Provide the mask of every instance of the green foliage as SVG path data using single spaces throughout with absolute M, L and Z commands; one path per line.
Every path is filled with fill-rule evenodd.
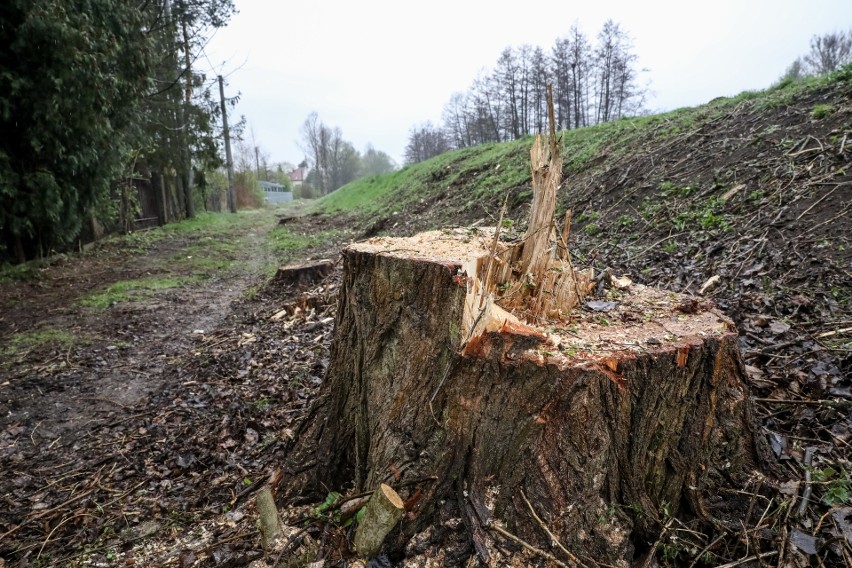
M 663 196 L 668 197 L 679 197 L 683 198 L 688 197 L 692 193 L 693 189 L 690 185 L 682 186 L 677 186 L 671 182 L 665 181 L 660 186 L 660 190 Z
M 318 517 L 321 516 L 333 507 L 342 496 L 339 492 L 332 491 L 328 493 L 324 501 L 318 506 L 313 509 L 313 514 Z
M 120 281 L 110 285 L 104 289 L 84 297 L 80 301 L 81 305 L 98 310 L 104 310 L 118 303 L 129 301 L 140 298 L 149 296 L 155 291 L 179 287 L 191 282 L 191 278 L 156 277 L 155 276 L 132 280 Z
M 752 190 L 748 195 L 748 200 L 754 204 L 757 205 L 766 197 L 765 192 L 761 190 Z
M 218 107 L 199 74 L 187 73 L 179 55 L 185 49 L 198 49 L 204 39 L 204 30 L 222 25 L 233 12 L 233 0 L 202 0 L 176 3 L 167 19 L 161 2 L 130 3 L 117 0 L 7 0 L 0 12 L 0 126 L 0 254 L 21 261 L 68 247 L 92 219 L 99 219 L 108 227 L 115 226 L 120 214 L 110 185 L 141 165 L 185 179 L 188 175 L 190 148 L 201 171 L 220 165 L 213 125 Z M 186 87 L 194 89 L 191 103 L 184 100 Z M 181 31 L 184 24 L 189 31 L 186 44 Z M 192 198 L 185 207 L 191 212 Z
M 26 263 L 16 264 L 6 264 L 0 265 L 0 282 L 8 280 L 17 281 L 39 280 L 40 276 L 39 269 L 40 261 L 31 261 Z
M 830 116 L 835 110 L 832 104 L 816 104 L 811 112 L 811 115 L 813 118 L 818 120 Z
M 0 57 L 0 148 L 0 225 L 7 250 L 14 251 L 19 260 L 48 252 L 51 248 L 67 244 L 77 236 L 89 208 L 108 191 L 110 181 L 117 177 L 130 144 L 132 119 L 138 102 L 148 88 L 150 37 L 143 32 L 147 20 L 136 5 L 110 0 L 88 0 L 84 5 L 74 0 L 9 0 L 0 13 L 0 42 L 5 46 Z
M 600 217 L 600 213 L 596 211 L 585 211 L 577 216 L 576 221 L 579 222 L 592 222 L 597 221 Z
M 11 360 L 30 350 L 48 346 L 60 349 L 66 349 L 80 342 L 81 338 L 79 336 L 58 328 L 45 328 L 37 330 L 12 334 L 5 346 L 0 347 L 0 359 L 11 362 Z
M 823 485 L 822 503 L 830 507 L 852 503 L 852 481 L 847 471 L 842 468 L 837 469 L 828 466 L 821 469 L 814 469 L 812 472 L 812 477 L 814 481 Z

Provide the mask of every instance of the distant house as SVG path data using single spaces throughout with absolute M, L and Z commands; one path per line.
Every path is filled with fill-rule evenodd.
M 264 193 L 266 202 L 271 203 L 280 203 L 293 200 L 293 194 L 291 191 L 287 191 L 283 185 L 277 183 L 266 181 L 258 181 Z
M 301 187 L 308 175 L 308 171 L 306 167 L 297 167 L 288 174 L 292 183 L 295 188 Z

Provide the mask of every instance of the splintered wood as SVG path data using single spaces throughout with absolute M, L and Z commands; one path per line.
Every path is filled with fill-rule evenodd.
M 462 328 L 465 339 L 463 349 L 477 346 L 477 338 L 492 332 L 512 332 L 517 335 L 538 336 L 542 334 L 534 326 L 562 320 L 584 299 L 590 288 L 593 275 L 592 270 L 578 271 L 573 268 L 567 248 L 570 212 L 566 213 L 562 234 L 557 231 L 554 219 L 557 192 L 561 183 L 563 161 L 560 142 L 555 133 L 552 112 L 552 97 L 549 92 L 550 134 L 547 138 L 538 133 L 531 149 L 531 166 L 533 197 L 528 227 L 523 240 L 516 244 L 501 243 L 500 236 L 505 205 L 495 229 L 461 229 L 424 233 L 408 239 L 393 239 L 393 248 L 385 238 L 374 239 L 361 245 L 380 253 L 383 245 L 386 252 L 430 256 L 434 259 L 452 259 L 459 267 L 459 276 L 463 275 L 467 289 Z
M 480 278 L 482 283 L 481 289 L 475 290 L 477 305 L 488 308 L 490 298 L 499 296 L 501 305 L 518 314 L 529 323 L 540 323 L 544 320 L 562 317 L 583 300 L 588 290 L 592 275 L 591 271 L 578 272 L 573 269 L 567 247 L 570 213 L 566 213 L 563 234 L 558 236 L 554 220 L 557 191 L 561 183 L 563 161 L 560 142 L 555 134 L 551 87 L 548 91 L 550 134 L 546 140 L 538 133 L 531 149 L 531 166 L 533 197 L 528 226 L 523 242 L 498 252 L 496 248 L 500 226 L 496 228 L 495 242 L 486 271 Z M 488 314 L 481 314 L 487 319 Z

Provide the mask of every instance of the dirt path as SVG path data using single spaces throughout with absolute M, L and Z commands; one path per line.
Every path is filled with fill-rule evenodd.
M 238 219 L 195 230 L 143 235 L 129 241 L 110 241 L 85 254 L 61 257 L 21 279 L 0 282 L 0 464 L 0 565 L 13 566 L 82 565 L 98 555 L 107 561 L 119 551 L 99 544 L 112 535 L 154 519 L 157 507 L 149 504 L 135 512 L 125 500 L 147 490 L 151 494 L 148 443 L 158 442 L 148 434 L 164 406 L 163 395 L 173 390 L 182 375 L 175 372 L 197 355 L 199 346 L 212 344 L 211 332 L 225 325 L 233 303 L 251 295 L 277 261 L 267 236 L 277 220 L 273 211 L 241 213 Z M 146 443 L 128 447 L 131 432 Z

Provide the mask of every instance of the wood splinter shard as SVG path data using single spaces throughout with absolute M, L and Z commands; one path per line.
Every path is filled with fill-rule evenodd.
M 468 275 L 473 276 L 468 291 L 468 299 L 465 319 L 471 338 L 511 325 L 516 326 L 522 319 L 532 325 L 550 318 L 564 316 L 583 300 L 592 278 L 592 271 L 575 271 L 571 265 L 567 247 L 567 232 L 570 226 L 570 212 L 566 216 L 563 233 L 560 237 L 555 229 L 556 196 L 562 179 L 563 160 L 560 141 L 556 136 L 553 112 L 552 87 L 548 85 L 548 106 L 550 122 L 550 135 L 545 139 L 539 132 L 530 151 L 533 197 L 528 226 L 523 242 L 517 245 L 497 247 L 501 228 L 499 221 L 494 234 L 494 244 L 486 262 L 479 262 L 468 268 Z

